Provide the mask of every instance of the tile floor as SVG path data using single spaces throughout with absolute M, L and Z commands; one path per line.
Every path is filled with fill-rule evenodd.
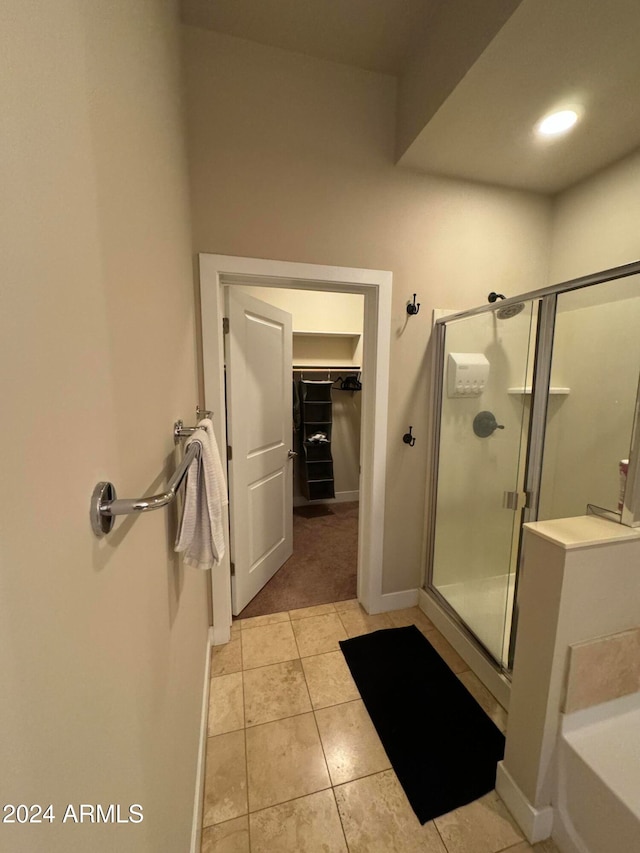
M 503 732 L 508 716 L 418 607 L 369 617 L 354 600 L 235 621 L 230 643 L 212 649 L 212 658 L 203 825 L 202 853 L 415 853 L 528 853 L 557 853 L 551 842 L 529 846 L 494 792 L 473 803 L 421 826 L 409 805 L 360 698 L 338 645 L 339 640 L 382 628 L 416 624 Z

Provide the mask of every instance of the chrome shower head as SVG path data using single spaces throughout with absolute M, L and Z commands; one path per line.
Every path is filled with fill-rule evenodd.
M 499 308 L 496 313 L 498 319 L 509 319 L 521 313 L 525 306 L 524 301 L 519 303 L 515 303 Z

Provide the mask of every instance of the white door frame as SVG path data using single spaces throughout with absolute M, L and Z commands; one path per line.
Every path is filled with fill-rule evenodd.
M 392 272 L 352 268 L 207 254 L 199 254 L 203 354 L 205 406 L 212 411 L 217 442 L 221 450 L 227 446 L 224 386 L 224 345 L 222 327 L 224 312 L 223 287 L 237 285 L 264 286 L 364 294 L 363 392 L 362 397 L 360 504 L 358 542 L 358 599 L 369 614 L 383 611 L 382 582 L 389 370 L 391 312 Z M 216 645 L 229 641 L 231 620 L 231 584 L 229 551 L 227 547 L 223 561 L 212 570 L 213 624 L 213 640 Z M 228 547 L 228 529 L 225 535 Z

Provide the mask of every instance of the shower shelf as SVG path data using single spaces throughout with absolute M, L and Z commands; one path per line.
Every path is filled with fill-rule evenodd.
M 531 395 L 532 391 L 532 386 L 520 386 L 518 387 L 512 387 L 508 388 L 508 394 L 513 395 Z M 571 390 L 569 387 L 557 386 L 551 386 L 549 389 L 549 395 L 569 395 Z

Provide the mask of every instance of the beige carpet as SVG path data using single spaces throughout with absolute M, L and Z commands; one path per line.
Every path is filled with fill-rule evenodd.
M 268 583 L 254 598 L 241 613 L 238 618 L 247 618 L 287 610 L 356 598 L 357 575 L 358 502 L 345 503 L 308 505 L 294 508 L 293 517 L 293 554 Z

